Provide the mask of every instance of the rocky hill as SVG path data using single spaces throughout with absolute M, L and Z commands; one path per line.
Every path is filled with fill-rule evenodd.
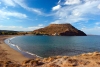
M 73 26 L 70 24 L 50 24 L 50 25 L 44 28 L 38 29 L 33 31 L 33 34 L 40 35 L 51 35 L 64 36 L 85 36 L 87 35 L 83 32 L 77 29 Z

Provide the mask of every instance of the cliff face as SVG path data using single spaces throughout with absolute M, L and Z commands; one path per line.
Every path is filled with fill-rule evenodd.
M 52 35 L 65 36 L 85 36 L 87 35 L 83 32 L 77 29 L 70 24 L 50 24 L 50 25 L 44 28 L 38 29 L 39 30 L 34 30 L 33 33 L 37 35 Z

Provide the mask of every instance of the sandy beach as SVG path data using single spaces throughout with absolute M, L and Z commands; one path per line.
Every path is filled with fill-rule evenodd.
M 16 36 L 14 35 L 0 35 L 0 61 L 4 60 L 2 61 L 7 60 L 9 60 L 18 62 L 22 62 L 24 60 L 28 60 L 28 58 L 24 57 L 22 54 L 11 48 L 6 44 L 4 42 L 5 39 L 10 38 Z

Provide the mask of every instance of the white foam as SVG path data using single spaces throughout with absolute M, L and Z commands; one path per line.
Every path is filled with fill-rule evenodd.
M 19 50 L 21 51 L 20 47 L 10 42 L 11 40 L 15 38 L 16 37 L 11 37 L 13 38 L 8 39 L 8 43 L 13 46 L 14 46 Z
M 13 46 L 17 46 L 16 45 L 11 43 L 10 40 L 11 39 L 8 39 L 8 43 Z
M 11 40 L 15 38 L 16 37 L 12 37 L 12 38 L 9 39 Z
M 31 55 L 36 55 L 27 51 L 25 52 Z
M 21 51 L 20 47 L 16 45 L 17 49 Z
M 25 52 L 27 53 L 34 56 L 41 58 L 43 58 L 35 54 L 31 53 L 27 51 Z
M 10 40 L 8 38 L 8 42 L 10 45 Z
M 39 56 L 30 52 L 21 50 L 21 48 L 19 46 L 12 43 L 10 41 L 16 37 L 11 37 L 13 38 L 8 39 L 8 43 L 13 46 L 14 46 L 19 50 L 31 55 L 41 58 L 43 58 Z
M 17 46 L 15 44 L 11 44 L 13 46 Z

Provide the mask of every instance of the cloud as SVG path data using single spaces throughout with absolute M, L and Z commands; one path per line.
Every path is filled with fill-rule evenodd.
M 25 4 L 24 0 L 2 0 L 3 3 L 7 6 L 13 6 L 14 7 L 18 5 L 27 10 L 38 14 L 41 15 L 45 14 L 40 10 L 40 9 L 28 7 L 26 3 Z
M 97 22 L 94 24 L 99 25 L 100 25 L 100 22 Z
M 99 9 L 100 9 L 100 4 L 96 7 Z
M 42 24 L 37 25 L 40 27 L 45 26 Z
M 56 20 L 50 23 L 63 23 L 67 22 L 70 23 L 74 23 L 83 21 L 87 21 L 92 19 L 96 19 L 98 18 L 93 18 L 93 16 L 100 15 L 100 11 L 97 7 L 100 3 L 100 1 L 98 0 L 91 0 L 93 1 L 89 0 L 87 1 L 81 2 L 80 4 L 72 5 L 74 4 L 68 5 L 63 5 L 67 2 L 64 3 L 60 9 L 54 12 L 55 19 Z M 76 0 L 75 0 L 75 4 L 76 2 Z M 69 0 L 65 0 L 67 1 Z
M 16 5 L 13 0 L 2 0 L 3 3 L 7 6 L 13 6 L 14 7 Z
M 41 25 L 29 27 L 25 27 L 27 28 L 20 26 L 8 26 L 0 25 L 0 30 L 8 30 L 21 31 L 32 31 L 36 29 L 43 28 L 43 24 L 41 27 Z
M 0 3 L 1 5 L 1 1 Z
M 85 32 L 87 34 L 89 34 L 100 35 L 100 27 L 98 25 L 97 27 L 89 28 L 82 28 L 81 30 Z
M 59 5 L 55 6 L 52 8 L 53 11 L 58 10 L 62 7 Z
M 23 18 L 27 18 L 27 15 L 21 13 L 10 11 L 8 11 L 0 10 L 0 15 L 1 13 L 0 18 L 1 18 L 14 17 L 22 19 Z
M 11 18 L 6 18 L 9 20 Z
M 61 2 L 61 0 L 59 0 L 58 3 L 59 5 Z
M 59 0 L 56 6 L 52 7 L 52 11 L 59 10 L 61 7 L 60 2 L 61 4 L 61 0 Z
M 80 4 L 82 2 L 79 0 L 65 0 L 67 1 L 63 4 L 68 5 Z
M 38 9 L 34 8 L 31 8 L 26 5 L 23 0 L 18 1 L 20 0 L 14 0 L 15 4 L 16 3 L 25 9 L 29 11 L 35 12 L 36 13 L 40 15 L 44 14 L 43 13 L 43 12 Z

